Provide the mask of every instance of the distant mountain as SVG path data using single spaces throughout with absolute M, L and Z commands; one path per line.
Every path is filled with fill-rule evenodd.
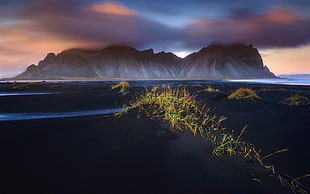
M 212 45 L 202 49 L 198 52 L 190 55 L 183 59 L 178 57 L 172 53 L 168 53 L 162 52 L 156 53 L 151 49 L 142 51 L 138 51 L 134 48 L 123 46 L 110 46 L 100 50 L 69 49 L 58 54 L 50 53 L 41 61 L 36 65 L 30 65 L 26 71 L 13 78 L 16 79 L 53 79 L 94 78 L 123 78 L 138 79 L 167 78 L 270 78 L 275 77 L 263 63 L 262 59 L 257 50 L 250 45 L 238 44 L 225 46 L 223 45 Z

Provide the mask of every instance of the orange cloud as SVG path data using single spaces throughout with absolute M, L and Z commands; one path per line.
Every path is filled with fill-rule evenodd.
M 0 75 L 8 75 L 13 74 L 20 73 L 25 70 L 26 67 L 31 64 L 36 64 L 45 57 L 47 53 L 51 52 L 55 52 L 57 53 L 65 49 L 76 47 L 84 47 L 82 43 L 77 43 L 64 40 L 58 40 L 54 39 L 48 35 L 43 35 L 39 32 L 35 30 L 30 30 L 33 26 L 29 23 L 24 23 L 26 24 L 13 25 L 0 29 L 0 62 L 1 60 L 0 69 Z
M 266 13 L 255 14 L 241 13 L 235 17 L 225 18 L 198 18 L 189 25 L 182 28 L 175 28 L 158 23 L 145 18 L 140 14 L 113 0 L 87 5 L 83 3 L 74 3 L 70 1 L 54 0 L 37 0 L 30 6 L 18 10 L 12 20 L 8 19 L 0 24 L 0 75 L 6 72 L 21 71 L 29 65 L 43 59 L 48 52 L 58 52 L 72 47 L 83 48 L 102 48 L 110 44 L 122 44 L 140 48 L 152 47 L 156 49 L 190 50 L 194 50 L 207 45 L 213 41 L 219 41 L 223 43 L 232 43 L 239 42 L 250 43 L 256 46 L 279 47 L 296 47 L 310 43 L 310 20 L 283 9 L 273 9 Z M 296 71 L 309 72 L 309 47 L 288 51 L 281 50 L 281 55 L 271 52 L 265 52 L 264 61 L 276 73 L 285 73 L 293 70 L 292 63 Z M 181 49 L 173 49 L 174 45 Z
M 4 42 L 9 41 L 17 42 L 18 41 L 26 41 L 27 39 L 27 37 L 23 34 L 19 34 L 21 33 L 14 31 L 16 32 L 13 32 L 9 34 L 4 34 L 3 32 L 2 36 L 2 39 Z
M 290 23 L 301 20 L 300 19 L 300 18 L 295 15 L 294 15 L 290 13 L 286 10 L 282 9 L 275 9 L 265 15 L 265 18 L 270 21 L 274 22 L 285 23 Z
M 112 2 L 106 1 L 100 4 L 95 4 L 91 6 L 92 10 L 93 10 L 100 13 L 110 14 L 119 15 L 123 15 L 132 16 L 137 15 L 137 13 L 129 9 L 120 3 L 116 2 Z

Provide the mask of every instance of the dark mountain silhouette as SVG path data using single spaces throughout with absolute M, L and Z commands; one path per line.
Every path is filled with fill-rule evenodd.
M 25 71 L 14 78 L 17 79 L 55 79 L 90 78 L 124 78 L 141 79 L 164 78 L 270 78 L 275 77 L 263 63 L 262 59 L 258 51 L 250 45 L 238 44 L 233 45 L 212 45 L 202 49 L 198 52 L 190 55 L 183 59 L 178 57 L 172 53 L 161 52 L 156 53 L 151 49 L 142 51 L 138 51 L 134 48 L 123 46 L 110 46 L 100 50 L 94 50 L 72 49 L 64 51 L 58 54 L 50 53 L 41 61 L 36 65 L 29 66 Z

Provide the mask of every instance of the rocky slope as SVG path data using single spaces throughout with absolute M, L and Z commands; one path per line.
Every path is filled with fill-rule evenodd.
M 218 45 L 212 45 L 202 49 L 198 52 L 190 55 L 183 59 L 178 57 L 172 53 L 166 53 L 164 52 L 156 53 L 151 49 L 142 51 L 138 51 L 134 48 L 122 46 L 113 46 L 107 47 L 101 50 L 94 50 L 72 49 L 64 51 L 58 54 L 50 53 L 37 65 L 31 65 L 25 71 L 13 79 L 52 79 L 93 78 L 127 78 L 138 79 L 167 78 L 268 78 L 275 77 L 263 63 L 262 59 L 257 50 L 250 45 L 237 44 L 228 46 Z
M 236 44 L 234 45 L 229 45 L 225 46 L 221 45 L 212 45 L 202 49 L 199 52 L 191 54 L 184 59 L 184 66 L 182 69 L 182 75 L 185 77 L 194 78 L 198 77 L 219 78 L 267 78 L 274 77 L 274 74 L 270 72 L 266 65 L 264 66 L 262 59 L 257 49 L 251 45 L 247 46 L 242 44 Z

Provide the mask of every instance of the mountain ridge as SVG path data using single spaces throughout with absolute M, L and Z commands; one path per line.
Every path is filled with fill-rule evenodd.
M 113 45 L 99 50 L 90 50 L 77 48 L 65 50 L 57 54 L 48 52 L 47 56 L 36 65 L 32 64 L 22 73 L 13 78 L 16 79 L 69 79 L 75 77 L 79 77 L 91 79 L 120 78 L 138 79 L 183 78 L 271 78 L 276 76 L 264 65 L 258 50 L 251 45 L 238 44 L 230 45 L 223 45 L 217 44 L 202 48 L 200 51 L 191 54 L 184 58 L 181 58 L 170 52 L 163 52 L 154 53 L 153 49 L 139 51 L 134 48 L 126 46 Z

